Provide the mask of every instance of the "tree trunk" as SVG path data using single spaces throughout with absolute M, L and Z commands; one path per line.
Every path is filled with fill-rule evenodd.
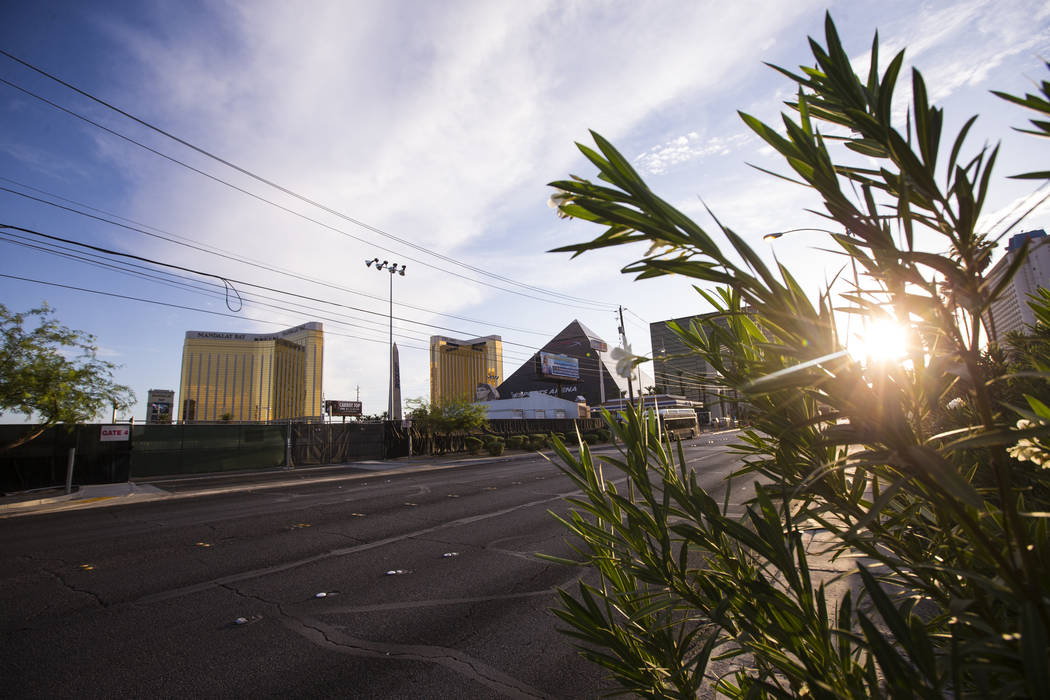
M 30 432 L 18 439 L 14 442 L 1 448 L 0 451 L 5 451 L 13 449 L 29 442 L 40 436 L 45 430 L 54 424 L 43 424 L 34 431 Z

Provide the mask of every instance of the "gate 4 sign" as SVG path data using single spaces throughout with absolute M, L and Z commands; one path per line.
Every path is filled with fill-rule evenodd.
M 131 426 L 123 425 L 101 425 L 100 441 L 128 441 L 130 438 Z

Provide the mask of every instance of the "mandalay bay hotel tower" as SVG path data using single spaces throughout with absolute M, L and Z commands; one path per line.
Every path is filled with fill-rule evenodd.
M 476 392 L 479 384 L 488 384 L 494 388 L 503 382 L 502 353 L 502 341 L 500 336 L 491 335 L 483 337 L 463 340 L 440 336 L 432 336 L 430 340 L 431 404 L 438 405 L 459 401 L 472 402 L 476 400 Z
M 245 421 L 258 422 L 292 420 L 323 421 L 322 384 L 323 354 L 323 327 L 321 323 L 311 322 L 271 334 L 190 331 L 186 333 L 183 351 L 180 387 L 181 409 L 179 417 L 181 422 Z

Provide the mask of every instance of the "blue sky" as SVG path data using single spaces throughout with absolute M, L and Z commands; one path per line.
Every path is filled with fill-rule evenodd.
M 658 2 L 518 2 L 4 2 L 0 48 L 164 130 L 337 212 L 325 211 L 215 162 L 0 56 L 0 78 L 226 182 L 210 179 L 0 83 L 0 186 L 196 246 L 179 245 L 0 190 L 0 222 L 342 304 L 341 308 L 263 291 L 272 301 L 241 285 L 244 307 L 231 312 L 217 280 L 193 275 L 194 291 L 0 241 L 0 273 L 204 310 L 192 311 L 0 277 L 0 302 L 19 311 L 48 300 L 63 323 L 95 334 L 103 357 L 122 366 L 117 375 L 144 401 L 149 388 L 176 388 L 185 330 L 267 331 L 319 319 L 326 328 L 325 398 L 354 399 L 359 386 L 366 413 L 385 409 L 388 276 L 366 269 L 362 261 L 375 257 L 407 263 L 407 274 L 394 281 L 395 315 L 418 323 L 395 321 L 404 397 L 429 396 L 426 339 L 432 334 L 469 337 L 500 333 L 506 342 L 505 376 L 574 317 L 616 344 L 615 305 L 626 305 L 627 331 L 635 352 L 649 353 L 648 322 L 706 311 L 686 280 L 634 282 L 617 271 L 645 250 L 616 249 L 575 259 L 543 252 L 598 233 L 581 222 L 557 220 L 547 206 L 547 182 L 569 174 L 594 175 L 572 144 L 594 129 L 613 141 L 663 197 L 704 221 L 703 204 L 772 257 L 763 233 L 821 223 L 804 209 L 819 205 L 811 193 L 749 169 L 747 162 L 783 171 L 781 164 L 740 122 L 737 109 L 774 121 L 793 87 L 762 61 L 793 68 L 810 62 L 806 35 L 822 38 L 824 10 L 830 9 L 850 54 L 864 70 L 873 32 L 879 29 L 885 59 L 902 47 L 946 112 L 946 133 L 979 112 L 970 147 L 1002 141 L 1002 152 L 984 223 L 994 233 L 1005 227 L 1002 216 L 1033 200 L 1034 183 L 1009 181 L 1004 176 L 1045 166 L 1047 143 L 1010 131 L 1028 116 L 987 93 L 991 87 L 1022 93 L 1047 76 L 1041 60 L 1050 56 L 1050 8 L 1043 2 Z M 777 240 L 775 253 L 816 292 L 841 261 L 814 251 L 815 237 Z M 1050 225 L 1050 209 L 1043 204 L 1020 228 Z M 377 233 L 373 228 L 452 259 L 439 258 Z M 533 287 L 523 288 L 472 270 L 463 263 Z M 899 88 L 901 118 L 910 85 Z

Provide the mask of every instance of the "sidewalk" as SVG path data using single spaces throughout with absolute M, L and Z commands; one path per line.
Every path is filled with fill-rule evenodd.
M 45 488 L 0 497 L 0 519 L 25 515 L 162 500 L 167 500 L 288 487 L 305 484 L 367 479 L 386 474 L 439 470 L 466 467 L 479 462 L 503 462 L 536 457 L 537 452 L 521 451 L 499 456 L 454 454 L 435 456 L 424 455 L 386 460 L 366 460 L 341 464 L 295 468 L 271 468 L 256 470 L 144 477 L 123 483 L 74 486 L 72 493 L 66 494 L 64 487 Z M 694 442 L 711 444 L 719 436 L 735 433 L 735 428 L 701 434 Z M 616 450 L 616 446 L 609 443 L 591 447 L 592 451 L 599 454 Z
M 516 452 L 498 457 L 461 454 L 405 457 L 388 460 L 368 460 L 332 465 L 291 468 L 270 468 L 258 470 L 146 477 L 123 483 L 74 486 L 72 493 L 66 494 L 64 487 L 44 488 L 0 497 L 0 519 L 25 515 L 122 504 L 196 497 L 219 494 L 261 490 L 316 483 L 367 479 L 386 474 L 454 469 L 481 462 L 506 462 L 535 457 L 537 452 Z M 612 445 L 603 445 L 598 452 L 614 449 Z

